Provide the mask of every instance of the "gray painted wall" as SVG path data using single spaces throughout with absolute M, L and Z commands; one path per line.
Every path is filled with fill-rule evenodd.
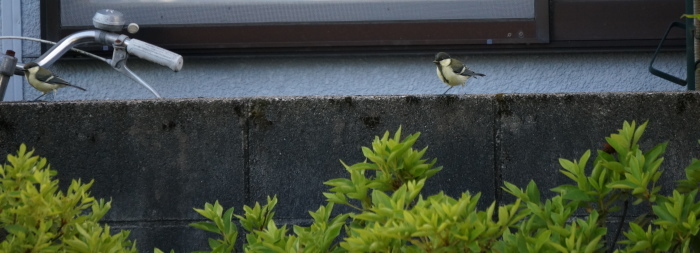
M 176 73 L 158 65 L 140 61 L 132 56 L 129 67 L 165 97 L 229 97 L 262 96 L 337 95 L 422 94 L 440 94 L 448 88 L 436 76 L 431 55 L 381 56 L 352 55 L 335 58 L 315 56 L 274 57 L 185 58 L 183 71 Z M 686 89 L 649 74 L 647 69 L 651 53 L 583 53 L 578 54 L 526 54 L 504 55 L 476 55 L 468 57 L 466 62 L 474 70 L 488 75 L 477 80 L 470 80 L 465 88 L 454 88 L 450 93 L 526 93 L 632 91 L 658 91 L 681 90 Z M 56 100 L 107 99 L 150 98 L 154 97 L 146 89 L 110 68 L 107 64 L 96 61 L 62 61 L 51 67 L 54 72 L 75 84 L 87 88 L 87 92 L 69 88 L 60 90 L 56 96 Z M 39 37 L 39 1 L 23 1 L 22 12 L 22 28 L 24 36 Z M 660 56 L 657 67 L 676 75 L 682 76 L 685 70 L 683 53 L 667 53 Z M 23 41 L 24 62 L 30 61 L 41 55 L 38 42 Z M 24 99 L 32 100 L 41 94 L 23 82 Z M 454 55 L 464 60 L 466 55 Z

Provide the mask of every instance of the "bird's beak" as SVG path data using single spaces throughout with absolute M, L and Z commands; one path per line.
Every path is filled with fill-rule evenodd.
M 440 61 L 434 60 L 433 63 L 438 63 Z

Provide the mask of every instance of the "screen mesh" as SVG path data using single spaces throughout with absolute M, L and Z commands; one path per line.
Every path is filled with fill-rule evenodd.
M 362 0 L 231 0 L 227 1 L 221 0 L 61 0 L 61 26 L 92 26 L 92 17 L 98 9 L 114 9 L 123 13 L 127 22 L 135 22 L 141 25 L 225 24 L 307 22 L 397 21 L 418 20 L 507 19 L 534 19 L 534 0 Z

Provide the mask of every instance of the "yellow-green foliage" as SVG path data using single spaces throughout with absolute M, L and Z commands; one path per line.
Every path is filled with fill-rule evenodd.
M 624 123 L 623 128 L 606 138 L 609 147 L 598 151 L 591 164 L 591 152 L 587 151 L 577 160 L 560 159 L 561 173 L 574 182 L 550 189 L 559 194 L 551 199 L 542 199 L 537 184 L 533 180 L 523 189 L 504 181 L 503 190 L 517 198 L 514 203 L 497 206 L 494 201 L 485 211 L 476 209 L 481 194 L 464 193 L 456 199 L 441 193 L 424 198 L 420 193 L 429 178 L 442 168 L 433 168 L 436 160 L 421 159 L 427 149 L 416 150 L 412 148 L 419 134 L 410 135 L 402 140 L 400 128 L 392 139 L 387 131 L 382 138 L 376 137 L 371 148 L 362 147 L 366 161 L 349 166 L 341 161 L 350 178 L 336 178 L 324 183 L 332 187 L 325 194 L 328 204 L 310 213 L 315 222 L 309 227 L 295 226 L 292 231 L 275 223 L 273 209 L 277 202 L 276 198 L 269 198 L 265 206 L 244 207 L 245 215 L 235 216 L 247 232 L 246 241 L 241 248 L 246 252 L 526 252 L 696 252 L 700 250 L 699 222 L 700 204 L 696 196 L 700 185 L 700 160 L 694 160 L 686 169 L 686 179 L 680 181 L 672 196 L 659 195 L 661 187 L 657 183 L 662 174 L 663 156 L 667 143 L 658 144 L 647 152 L 642 151 L 639 143 L 647 124 Z M 195 210 L 212 221 L 192 225 L 219 234 L 226 239 L 210 240 L 211 252 L 235 252 L 235 228 L 230 209 L 222 216 L 223 208 L 217 203 Z M 613 215 L 626 217 L 629 204 L 641 205 L 648 211 L 637 220 L 621 222 L 629 224 L 629 230 L 622 234 L 608 234 L 609 217 Z M 331 215 L 334 204 L 350 206 L 354 212 Z
M 109 226 L 97 223 L 110 208 L 110 202 L 106 202 L 93 198 L 88 191 L 93 182 L 84 185 L 80 180 L 73 180 L 66 192 L 59 191 L 58 181 L 51 178 L 56 175 L 56 170 L 51 170 L 46 159 L 33 155 L 33 151 L 27 152 L 26 146 L 22 143 L 16 156 L 12 155 L 7 156 L 8 163 L 0 167 L 0 252 L 12 253 L 19 252 L 136 252 L 132 242 L 126 240 L 130 232 L 124 231 L 111 235 Z

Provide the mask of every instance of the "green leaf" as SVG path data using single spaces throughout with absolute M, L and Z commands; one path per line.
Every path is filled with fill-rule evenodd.
M 693 159 L 690 165 L 685 168 L 686 178 L 691 181 L 694 182 L 700 182 L 700 160 L 696 159 Z
M 364 156 L 369 159 L 371 157 L 375 157 L 375 156 L 374 152 L 370 149 L 366 147 L 362 147 L 361 149 L 362 151 Z
M 216 251 L 216 249 L 221 247 L 222 245 L 222 243 L 214 239 L 210 238 L 208 238 L 208 242 L 209 246 L 212 250 Z
M 205 209 L 198 209 L 194 208 L 195 211 L 206 218 L 210 220 L 212 220 L 216 218 L 216 214 L 211 211 L 211 205 L 208 203 L 205 204 Z M 207 208 L 208 207 L 210 208 Z
M 613 147 L 618 154 L 622 156 L 626 156 L 626 155 L 629 150 L 628 144 L 629 146 L 629 144 L 625 138 L 620 135 L 616 134 L 614 134 L 609 137 L 606 137 L 606 141 Z
M 530 201 L 529 200 L 526 194 L 519 188 L 515 185 L 506 181 L 504 181 L 504 183 L 505 187 L 502 187 L 503 190 L 511 194 L 516 197 L 520 198 L 526 201 Z
M 195 227 L 195 228 L 207 231 L 214 233 L 221 233 L 221 232 L 218 227 L 214 224 L 209 222 L 199 222 L 195 223 L 191 223 L 190 226 Z
M 634 135 L 632 141 L 631 146 L 636 146 L 638 141 L 639 141 L 648 123 L 648 121 L 647 121 L 642 124 L 638 126 L 634 133 Z
M 575 175 L 577 175 L 578 170 L 578 166 L 576 166 L 573 162 L 566 159 L 560 158 L 559 161 L 561 167 L 574 174 Z M 571 178 L 574 180 L 576 180 L 577 179 Z
M 634 245 L 629 251 L 631 252 L 644 251 L 648 249 L 651 249 L 652 246 L 650 242 L 648 241 L 639 241 L 634 244 Z
M 7 226 L 6 224 L 4 228 L 8 233 L 13 234 L 17 234 L 22 233 L 26 234 L 29 233 L 29 230 L 28 230 L 23 226 L 15 224 L 8 224 Z
M 652 208 L 655 214 L 662 220 L 673 222 L 677 222 L 673 215 L 664 208 L 658 205 L 654 205 Z
M 340 193 L 324 193 L 322 194 L 326 197 L 328 202 L 340 204 L 349 204 L 344 194 Z
M 624 165 L 618 162 L 613 162 L 603 161 L 602 160 L 601 165 L 617 173 L 624 174 L 626 171 Z
M 584 250 L 585 253 L 592 253 L 596 251 L 598 249 L 602 247 L 602 245 L 599 245 L 599 241 L 601 240 L 602 236 L 601 234 L 600 236 L 598 236 L 594 239 L 588 243 L 588 244 Z
M 534 180 L 530 180 L 530 181 L 527 186 L 526 192 L 530 202 L 540 203 L 540 192 Z
M 88 244 L 78 239 L 72 239 L 71 240 L 67 240 L 64 242 L 70 246 L 73 249 L 69 251 L 80 252 L 84 252 L 86 253 L 91 252 L 89 247 Z
M 682 13 L 681 18 L 691 18 L 700 19 L 700 14 L 683 14 Z
M 622 180 L 624 181 L 617 181 L 609 184 L 606 186 L 610 188 L 627 189 L 633 189 L 636 187 L 638 187 L 638 185 L 631 182 L 627 180 Z
M 562 196 L 562 198 L 569 200 L 580 201 L 593 201 L 597 199 L 595 197 L 588 194 L 582 190 L 578 188 L 571 188 L 566 190 L 566 191 Z

